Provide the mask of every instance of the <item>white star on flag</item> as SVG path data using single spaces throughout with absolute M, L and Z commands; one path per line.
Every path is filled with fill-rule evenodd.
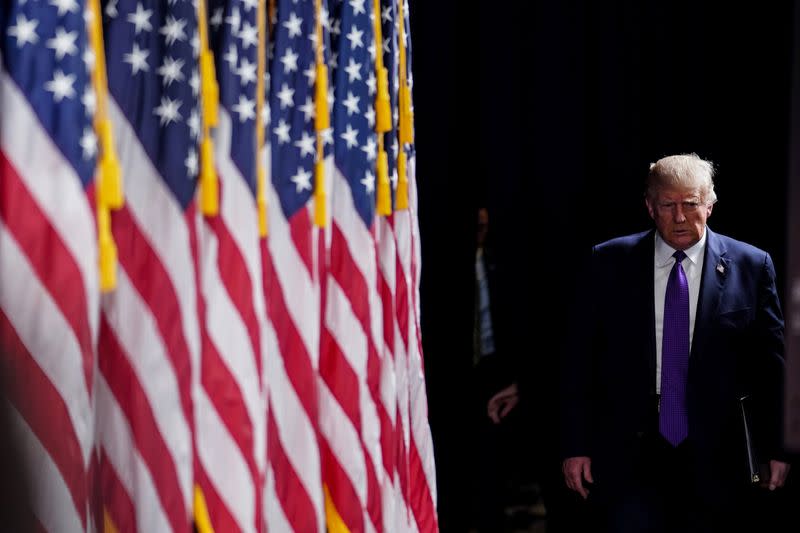
M 149 20 L 152 14 L 152 10 L 144 10 L 142 3 L 137 3 L 136 12 L 128 14 L 127 20 L 134 25 L 135 33 L 137 35 L 143 30 L 148 31 L 152 31 L 152 26 Z
M 349 3 L 352 7 L 354 11 L 354 15 L 356 15 L 360 13 L 364 14 L 366 13 L 364 5 L 365 1 L 366 0 L 349 0 Z
M 250 63 L 246 57 L 242 57 L 240 66 L 236 71 L 236 73 L 240 78 L 242 84 L 247 84 L 256 81 L 257 75 L 256 73 L 257 65 L 256 63 Z
M 365 177 L 359 182 L 364 185 L 367 192 L 370 193 L 374 191 L 375 177 L 370 171 L 366 171 Z
M 371 72 L 366 82 L 368 89 L 370 95 L 374 95 L 376 91 L 376 79 L 373 73 Z
M 290 129 L 289 125 L 284 121 L 286 120 L 281 119 L 277 127 L 273 130 L 278 139 L 279 144 L 283 144 L 290 141 L 290 137 L 289 133 Z
M 284 83 L 281 89 L 277 94 L 280 101 L 280 105 L 281 109 L 294 106 L 293 97 L 295 90 L 289 88 L 288 84 Z
M 193 109 L 188 120 L 187 119 L 187 124 L 190 129 L 190 133 L 192 137 L 196 139 L 199 138 L 200 130 L 200 119 L 199 114 L 197 109 Z
M 106 15 L 110 18 L 115 18 L 118 16 L 117 5 L 118 0 L 110 0 L 105 10 Z
M 293 11 L 290 14 L 289 20 L 284 22 L 283 25 L 288 30 L 290 39 L 301 35 L 301 30 L 302 18 L 297 17 L 297 16 Z
M 241 16 L 238 7 L 235 7 L 232 12 L 231 16 L 227 17 L 224 21 L 231 26 L 231 30 L 234 34 L 238 33 L 241 23 Z
M 77 12 L 79 6 L 75 0 L 50 0 L 50 5 L 54 6 L 58 8 L 58 15 L 61 16 L 65 15 L 68 12 Z
M 296 186 L 296 192 L 299 193 L 305 190 L 310 190 L 312 189 L 310 181 L 312 174 L 301 167 L 300 166 L 296 175 L 292 176 L 290 179 Z
M 84 159 L 89 159 L 94 156 L 97 152 L 97 137 L 92 129 L 87 128 L 84 131 L 79 143 L 82 149 Z
M 16 26 L 10 26 L 7 31 L 9 35 L 17 39 L 17 47 L 22 48 L 27 43 L 34 43 L 38 42 L 38 36 L 35 30 L 39 23 L 38 19 L 29 20 L 21 13 L 17 15 L 17 22 Z
M 349 83 L 352 83 L 356 80 L 361 80 L 360 69 L 362 65 L 359 63 L 355 62 L 352 56 L 349 60 L 348 66 L 344 69 L 347 73 L 349 77 Z
M 308 85 L 310 86 L 314 85 L 316 78 L 316 69 L 314 64 L 310 64 L 309 66 L 303 73 L 308 79 Z
M 294 146 L 298 147 L 301 152 L 301 157 L 312 155 L 316 152 L 315 141 L 315 137 L 310 135 L 304 131 L 300 140 L 294 142 Z
M 258 43 L 258 30 L 257 26 L 252 25 L 248 22 L 245 22 L 241 30 L 237 36 L 242 40 L 242 44 L 245 49 L 249 48 L 251 46 L 256 46 Z
M 166 45 L 170 46 L 173 45 L 175 41 L 181 41 L 186 40 L 187 37 L 184 31 L 184 27 L 186 26 L 186 21 L 182 19 L 178 20 L 173 15 L 167 15 L 165 25 L 159 29 L 159 33 L 165 36 Z
M 212 16 L 209 20 L 209 24 L 216 29 L 222 24 L 223 7 L 220 7 L 215 10 Z
M 315 106 L 310 96 L 307 96 L 305 103 L 298 108 L 304 113 L 304 118 L 307 123 L 315 117 Z
M 225 61 L 229 64 L 229 68 L 235 69 L 238 61 L 238 50 L 235 44 L 230 44 L 228 50 L 223 57 L 224 61 Z
M 245 95 L 239 95 L 239 102 L 231 108 L 239 115 L 239 121 L 243 123 L 250 119 L 255 119 L 255 103 L 253 100 L 249 100 Z
M 353 129 L 351 125 L 347 123 L 346 131 L 339 136 L 346 141 L 348 148 L 352 148 L 358 145 L 357 134 L 358 136 L 358 130 Z
M 351 42 L 351 48 L 356 49 L 354 48 L 363 47 L 362 37 L 364 32 L 359 30 L 354 26 L 352 27 L 350 33 L 346 34 L 347 39 Z
M 359 112 L 358 104 L 361 98 L 356 96 L 349 90 L 347 98 L 342 104 L 347 108 L 348 116 L 350 116 Z
M 291 48 L 287 48 L 285 55 L 280 59 L 284 66 L 284 73 L 287 74 L 293 72 L 297 70 L 297 60 L 299 55 L 293 52 Z
M 173 100 L 166 96 L 163 96 L 160 105 L 154 109 L 154 114 L 160 117 L 160 125 L 163 126 L 167 125 L 172 122 L 176 122 L 182 119 L 178 111 L 182 103 L 180 100 Z
M 157 73 L 163 77 L 163 82 L 164 86 L 169 87 L 172 82 L 178 82 L 183 80 L 184 76 L 181 71 L 182 67 L 184 63 L 182 59 L 178 59 L 176 60 L 169 56 L 165 56 L 162 66 L 158 68 Z
M 367 139 L 367 144 L 360 149 L 365 152 L 369 161 L 375 160 L 377 146 L 375 140 L 371 137 Z
M 91 116 L 95 113 L 96 107 L 96 94 L 91 86 L 87 86 L 87 87 L 82 96 L 81 101 L 85 108 L 87 115 Z
M 149 50 L 144 50 L 140 49 L 138 43 L 134 43 L 132 51 L 129 53 L 124 54 L 123 58 L 124 62 L 131 64 L 132 75 L 136 75 L 138 72 L 142 71 L 146 72 L 149 71 L 149 66 L 147 62 L 147 57 L 149 54 Z
M 54 76 L 52 80 L 44 84 L 46 90 L 53 93 L 54 102 L 59 102 L 64 98 L 71 98 L 75 96 L 75 91 L 73 87 L 76 77 L 74 74 L 65 75 L 60 69 L 54 72 Z
M 197 175 L 198 171 L 198 160 L 196 151 L 194 148 L 190 148 L 184 163 L 187 169 L 188 174 L 193 177 Z

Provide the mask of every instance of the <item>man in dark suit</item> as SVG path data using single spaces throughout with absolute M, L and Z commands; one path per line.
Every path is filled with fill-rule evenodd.
M 567 486 L 592 501 L 609 532 L 689 532 L 740 531 L 751 495 L 739 398 L 748 397 L 753 436 L 763 459 L 770 461 L 766 484 L 771 491 L 784 485 L 789 468 L 782 451 L 783 321 L 776 289 L 774 267 L 769 254 L 750 245 L 713 232 L 705 225 L 716 201 L 712 164 L 693 154 L 666 157 L 651 166 L 647 182 L 646 207 L 657 229 L 615 239 L 595 246 L 579 292 L 580 323 L 564 359 L 562 390 L 562 469 Z

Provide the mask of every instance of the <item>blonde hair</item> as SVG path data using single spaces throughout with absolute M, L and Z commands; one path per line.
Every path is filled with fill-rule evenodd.
M 713 179 L 715 170 L 713 162 L 702 159 L 695 153 L 668 156 L 660 159 L 654 163 L 651 163 L 647 179 L 647 197 L 651 202 L 655 200 L 660 189 L 666 187 L 677 187 L 693 189 L 699 189 L 703 202 L 714 204 L 717 200 Z

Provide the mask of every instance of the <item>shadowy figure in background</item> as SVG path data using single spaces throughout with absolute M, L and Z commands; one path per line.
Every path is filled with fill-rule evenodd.
M 471 420 L 475 461 L 468 466 L 474 470 L 473 507 L 478 531 L 491 533 L 524 529 L 546 516 L 548 533 L 561 533 L 581 530 L 579 525 L 567 526 L 562 519 L 565 500 L 569 495 L 563 485 L 557 453 L 556 406 L 557 390 L 557 354 L 548 342 L 538 342 L 536 338 L 558 337 L 550 332 L 542 331 L 529 320 L 528 311 L 543 295 L 531 292 L 526 275 L 520 276 L 519 269 L 528 268 L 515 255 L 510 234 L 498 241 L 497 226 L 490 230 L 489 211 L 482 207 L 478 212 L 475 263 L 475 281 Z
M 476 242 L 474 289 L 474 310 L 470 417 L 474 438 L 472 442 L 474 462 L 469 466 L 475 473 L 471 492 L 473 499 L 471 509 L 474 514 L 474 525 L 480 533 L 500 532 L 505 531 L 504 494 L 507 464 L 505 460 L 503 446 L 506 432 L 494 426 L 486 416 L 485 406 L 488 399 L 502 381 L 499 349 L 502 345 L 502 339 L 495 335 L 498 315 L 495 308 L 496 284 L 496 266 L 490 240 L 489 215 L 487 208 L 480 208 L 478 212 Z
M 663 532 L 772 531 L 763 505 L 756 506 L 757 493 L 749 482 L 739 398 L 749 394 L 752 401 L 752 432 L 769 467 L 766 484 L 771 492 L 785 485 L 789 468 L 782 446 L 783 323 L 772 260 L 767 252 L 711 231 L 706 225 L 716 201 L 713 165 L 694 154 L 665 157 L 651 166 L 647 180 L 646 207 L 656 229 L 607 241 L 595 246 L 575 304 L 575 330 L 563 369 L 563 471 L 566 485 L 598 506 L 598 530 L 616 533 Z

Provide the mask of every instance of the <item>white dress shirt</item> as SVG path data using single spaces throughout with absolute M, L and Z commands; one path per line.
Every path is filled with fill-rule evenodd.
M 660 395 L 664 307 L 667 282 L 675 260 L 672 256 L 676 250 L 667 244 L 656 230 L 655 235 L 654 269 L 655 336 L 656 344 L 656 393 Z M 687 278 L 689 291 L 689 339 L 691 352 L 692 341 L 704 259 L 704 254 L 707 234 L 704 229 L 702 238 L 695 245 L 685 250 L 686 258 L 681 262 Z

